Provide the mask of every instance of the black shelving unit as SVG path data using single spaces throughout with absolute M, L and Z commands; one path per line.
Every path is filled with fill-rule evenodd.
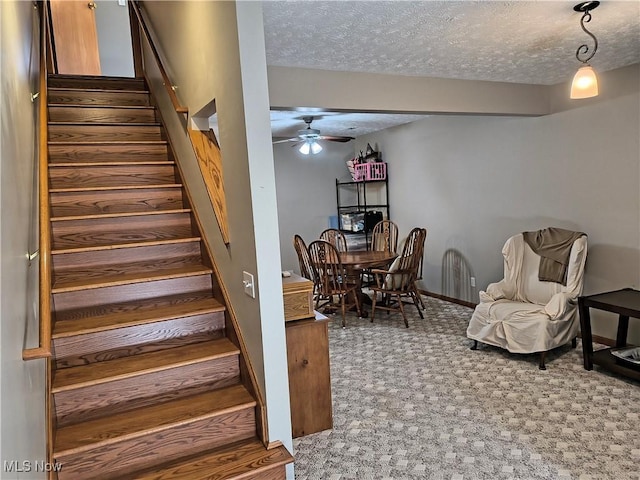
M 366 228 L 362 231 L 357 232 L 343 228 L 342 214 L 364 214 L 366 218 L 367 212 L 378 211 L 382 213 L 384 219 L 390 219 L 390 208 L 388 198 L 388 173 L 384 180 L 356 181 L 341 181 L 336 178 L 336 196 L 338 220 L 339 227 L 345 234 L 364 235 L 366 249 L 370 245 L 371 233 Z

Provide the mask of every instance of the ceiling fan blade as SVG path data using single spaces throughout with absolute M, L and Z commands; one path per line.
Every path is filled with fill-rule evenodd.
M 277 144 L 291 142 L 296 142 L 301 140 L 297 137 L 296 138 L 282 139 L 283 140 L 272 141 L 272 144 Z
M 324 140 L 336 142 L 340 142 L 345 143 L 343 142 L 348 142 L 355 139 L 355 137 L 343 136 L 328 136 L 324 135 L 319 137 L 320 140 Z

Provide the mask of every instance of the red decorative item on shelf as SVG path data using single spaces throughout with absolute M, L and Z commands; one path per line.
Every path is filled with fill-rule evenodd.
M 353 176 L 354 181 L 361 181 L 384 180 L 386 179 L 386 168 L 387 164 L 384 162 L 372 162 L 359 164 L 354 165 L 354 169 Z

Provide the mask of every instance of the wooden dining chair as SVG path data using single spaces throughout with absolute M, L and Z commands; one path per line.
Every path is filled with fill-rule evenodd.
M 313 297 L 315 302 L 318 293 L 318 286 L 317 275 L 313 267 L 310 255 L 306 244 L 301 236 L 296 234 L 294 236 L 293 243 L 298 259 L 301 276 L 302 276 L 313 282 Z
M 324 240 L 318 240 L 311 243 L 308 248 L 312 264 L 318 279 L 318 298 L 316 301 L 316 310 L 321 300 L 326 300 L 328 306 L 334 306 L 341 309 L 342 317 L 342 327 L 346 327 L 346 313 L 347 309 L 355 306 L 359 317 L 361 317 L 361 310 L 358 295 L 358 291 L 359 287 L 358 283 L 350 280 L 340 258 L 340 253 L 334 245 Z M 350 297 L 353 302 L 348 302 Z M 334 302 L 334 298 L 337 298 L 337 302 Z
M 419 304 L 416 283 L 425 237 L 426 230 L 419 228 L 413 228 L 409 234 L 406 240 L 401 254 L 387 270 L 377 269 L 372 269 L 371 272 L 374 278 L 374 282 L 370 287 L 373 293 L 372 304 L 371 322 L 374 321 L 376 309 L 381 309 L 389 312 L 393 311 L 401 313 L 407 329 L 409 325 L 404 309 L 404 298 L 408 297 L 415 306 L 421 318 L 424 318 Z
M 422 234 L 424 238 L 423 238 L 421 246 L 422 250 L 420 253 L 420 261 L 419 266 L 414 283 L 414 293 L 418 300 L 421 308 L 424 310 L 425 308 L 424 302 L 420 293 L 417 287 L 417 281 L 422 280 L 423 276 L 424 254 L 424 245 L 426 241 L 427 233 L 427 229 L 421 227 Z
M 315 282 L 315 276 L 311 262 L 307 246 L 302 237 L 298 234 L 294 235 L 293 243 L 298 259 L 301 276 Z
M 344 252 L 348 251 L 347 241 L 344 233 L 337 229 L 330 228 L 323 231 L 320 235 L 319 239 L 326 241 L 332 244 L 340 252 Z
M 397 251 L 398 237 L 398 228 L 397 224 L 389 220 L 382 220 L 375 225 L 372 231 L 371 244 L 371 250 L 380 251 L 387 251 L 395 253 Z
M 389 220 L 383 220 L 377 223 L 376 223 L 371 232 L 371 243 L 369 249 L 373 251 L 383 251 L 396 253 L 398 241 L 398 228 L 397 224 Z M 369 285 L 374 281 L 370 269 L 364 269 L 362 276 L 362 283 L 365 285 Z

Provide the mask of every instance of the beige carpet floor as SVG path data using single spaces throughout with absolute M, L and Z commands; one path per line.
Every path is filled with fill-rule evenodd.
M 383 313 L 374 323 L 349 315 L 346 329 L 340 328 L 340 315 L 332 316 L 329 329 L 334 423 L 334 429 L 295 439 L 295 470 L 297 480 L 384 479 L 546 479 L 613 480 L 640 479 L 640 384 L 599 370 L 587 371 L 582 368 L 582 348 L 561 347 L 547 355 L 547 371 L 538 370 L 538 355 L 514 355 L 497 348 L 485 346 L 472 352 L 465 332 L 472 310 L 425 296 L 426 305 L 425 320 L 420 319 L 411 306 L 410 328 L 405 328 L 400 315 Z

